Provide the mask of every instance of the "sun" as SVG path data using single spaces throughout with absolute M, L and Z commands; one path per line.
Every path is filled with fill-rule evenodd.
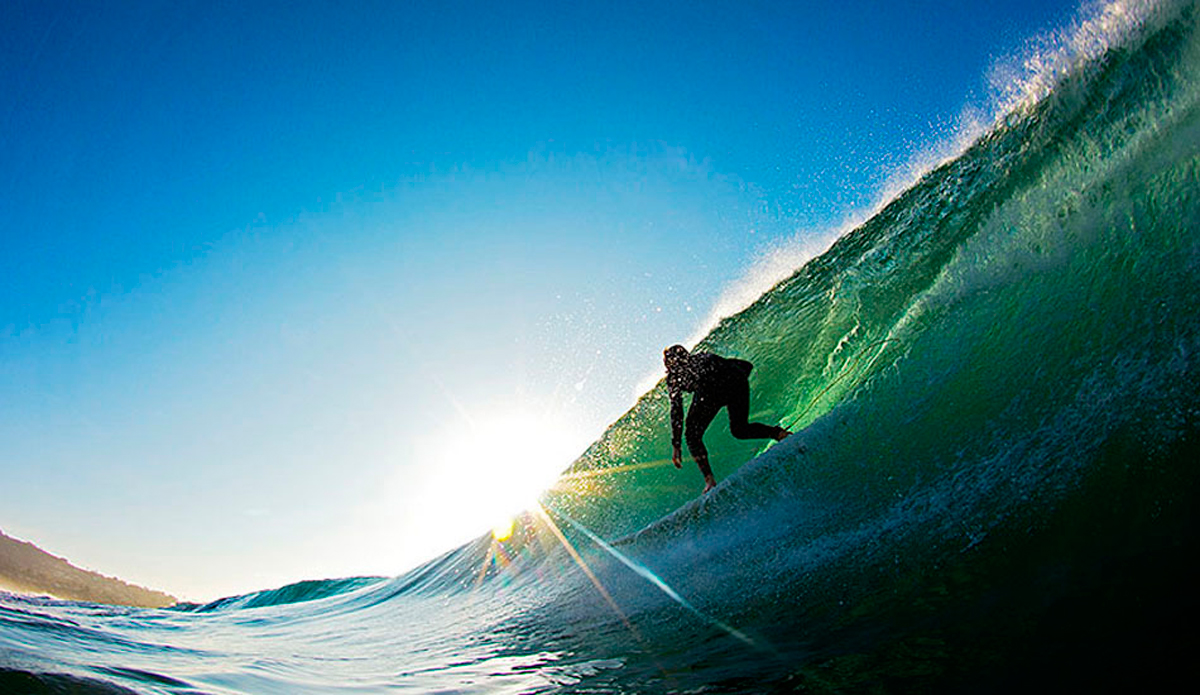
M 586 448 L 587 438 L 575 424 L 553 411 L 540 411 L 509 405 L 473 417 L 470 423 L 443 433 L 424 447 L 418 463 L 421 470 L 421 503 L 443 528 L 429 531 L 457 531 L 457 536 L 465 539 L 491 528 L 493 538 L 503 541 L 512 536 L 515 516 L 537 507 L 539 498 Z

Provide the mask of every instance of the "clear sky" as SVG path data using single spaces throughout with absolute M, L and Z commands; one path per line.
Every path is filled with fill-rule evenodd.
M 876 202 L 891 177 L 921 153 L 952 137 L 965 113 L 989 105 L 991 70 L 1075 16 L 1072 0 L 978 0 L 766 2 L 72 2 L 8 0 L 0 4 L 0 450 L 0 529 L 105 573 L 198 600 L 315 577 L 397 573 L 483 531 L 550 481 L 653 381 L 664 345 L 697 337 L 715 308 L 768 258 L 791 262 Z

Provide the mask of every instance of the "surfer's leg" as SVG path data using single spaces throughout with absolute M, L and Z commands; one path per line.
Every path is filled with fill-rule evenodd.
M 706 481 L 706 491 L 715 485 L 715 482 L 708 459 L 707 450 L 703 442 L 703 435 L 713 419 L 722 406 L 718 401 L 701 397 L 694 397 L 687 413 L 685 428 L 685 437 L 689 451 L 697 464 Z
M 749 388 L 747 380 L 729 385 L 727 392 L 727 409 L 731 435 L 738 439 L 772 439 L 781 440 L 790 434 L 788 430 L 778 427 L 755 422 L 748 422 L 749 402 Z

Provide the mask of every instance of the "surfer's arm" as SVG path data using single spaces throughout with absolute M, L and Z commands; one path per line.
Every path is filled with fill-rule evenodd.
M 668 387 L 670 406 L 671 432 L 671 440 L 673 452 L 673 462 L 676 467 L 681 467 L 681 460 L 682 456 L 681 447 L 683 419 L 684 414 L 682 393 L 681 389 Z

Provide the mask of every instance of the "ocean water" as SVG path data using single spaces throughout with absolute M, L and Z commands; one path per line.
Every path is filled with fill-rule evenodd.
M 722 414 L 706 436 L 720 487 L 697 500 L 698 475 L 680 475 L 670 464 L 667 401 L 661 383 L 602 434 L 503 541 L 488 533 L 398 578 L 315 581 L 201 605 L 151 611 L 0 595 L 0 693 L 302 693 L 306 692 L 605 693 L 1147 691 L 1188 675 L 1197 643 L 1200 368 L 1200 10 L 1195 2 L 1111 3 L 1047 53 L 993 127 L 742 312 L 722 321 L 699 346 L 754 361 L 752 418 L 789 424 L 798 434 L 772 447 L 730 439 Z

